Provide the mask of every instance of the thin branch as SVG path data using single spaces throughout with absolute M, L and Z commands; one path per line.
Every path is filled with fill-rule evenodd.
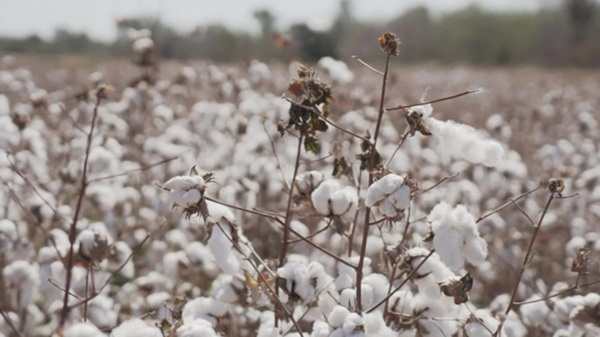
M 533 193 L 542 187 L 542 183 L 540 182 L 538 186 L 535 188 L 520 195 L 516 198 L 511 198 L 510 201 L 509 201 L 495 209 L 477 219 L 475 223 L 478 223 L 490 216 L 494 214 L 499 212 L 505 208 L 518 201 L 524 197 L 529 195 L 529 194 Z
M 23 179 L 26 184 L 30 186 L 36 195 L 41 199 L 43 203 L 49 207 L 57 217 L 58 217 L 65 222 L 69 222 L 68 221 L 63 215 L 59 213 L 57 209 L 48 202 L 41 194 L 37 188 L 31 181 L 31 180 L 24 176 L 18 169 L 14 163 L 10 158 L 10 154 L 8 152 L 7 154 L 7 158 L 11 167 L 11 168 L 17 175 Z
M 526 217 L 532 226 L 535 226 L 535 223 L 531 217 L 515 202 L 511 198 L 511 203 Z
M 294 166 L 294 170 L 291 183 L 289 190 L 287 203 L 282 241 L 279 258 L 279 267 L 282 267 L 285 261 L 288 245 L 289 238 L 289 234 L 291 227 L 291 216 L 294 190 L 296 177 L 299 169 L 300 159 L 302 148 L 303 139 L 303 135 L 301 132 L 298 142 L 296 156 Z
M 520 302 L 515 302 L 514 305 L 517 306 L 529 304 L 548 300 L 548 299 L 560 296 L 564 294 L 566 294 L 578 289 L 591 286 L 598 284 L 600 284 L 600 280 L 599 280 L 592 282 L 581 285 L 577 285 L 577 284 L 571 287 L 551 295 L 546 296 L 546 297 L 535 300 L 526 301 Z M 579 279 L 579 274 L 578 277 Z
M 63 292 L 66 292 L 66 289 L 58 284 L 58 283 L 51 278 L 47 278 L 49 279 L 47 281 L 52 285 Z M 74 293 L 69 291 L 68 294 L 73 297 L 79 300 L 83 300 L 83 298 L 78 295 Z
M 30 209 L 26 208 L 18 197 L 13 189 L 5 182 L 4 182 L 9 191 L 9 194 L 12 198 L 26 215 L 30 218 L 35 227 L 42 231 L 46 239 L 48 239 L 52 245 L 58 257 L 61 261 L 64 267 L 66 268 L 66 262 L 64 258 L 61 254 L 58 248 L 55 240 L 53 236 L 49 234 L 47 230 L 41 225 L 32 213 Z
M 373 141 L 371 145 L 369 164 L 369 177 L 368 182 L 370 187 L 374 180 L 373 171 L 375 164 L 375 160 L 376 146 L 383 116 L 385 112 L 384 105 L 389 65 L 391 54 L 388 53 L 386 57 L 385 70 L 383 75 L 379 109 L 378 118 L 376 123 Z M 358 265 L 356 269 L 356 302 L 357 310 L 360 314 L 362 311 L 362 289 L 363 268 L 367 245 L 369 229 L 368 225 L 370 217 L 370 208 L 366 207 L 362 241 Z
M 418 264 L 416 268 L 411 271 L 406 277 L 404 281 L 399 284 L 394 290 L 388 293 L 388 295 L 379 302 L 365 312 L 370 313 L 377 309 L 379 306 L 388 301 L 391 296 L 402 288 L 413 276 L 426 261 L 432 256 L 436 249 L 432 249 L 426 257 Z
M 171 161 L 175 160 L 179 158 L 179 156 L 174 156 L 149 165 L 140 167 L 135 169 L 128 170 L 121 173 L 116 174 L 107 176 L 99 177 L 88 180 L 88 185 L 96 182 L 111 179 L 118 177 L 124 176 L 137 172 L 142 172 L 157 166 L 162 165 Z
M 25 337 L 14 324 L 9 316 L 0 308 L 0 314 L 3 318 L 4 320 L 18 337 Z
M 65 292 L 63 302 L 63 307 L 60 315 L 59 328 L 63 328 L 69 313 L 68 296 L 70 288 L 74 262 L 74 248 L 77 235 L 77 225 L 82 207 L 83 201 L 88 184 L 87 178 L 88 170 L 88 165 L 94 130 L 95 128 L 98 115 L 98 109 L 102 98 L 97 94 L 97 100 L 93 110 L 93 113 L 90 130 L 88 134 L 81 181 L 81 185 L 73 218 L 70 228 L 69 237 L 70 246 L 67 258 L 66 279 Z
M 89 297 L 87 297 L 81 301 L 70 306 L 69 309 L 70 310 L 77 307 L 90 301 L 102 293 L 103 290 L 109 285 L 112 280 L 127 264 L 133 257 L 149 239 L 153 233 L 148 233 L 144 239 L 134 248 L 130 254 L 120 266 L 114 271 L 111 274 L 98 290 L 93 292 Z M 154 230 L 156 231 L 161 229 L 166 222 L 166 219 L 160 226 Z
M 331 220 L 326 226 L 318 230 L 317 231 L 306 236 L 307 239 L 311 239 L 311 238 L 316 236 L 328 229 L 330 226 Z M 296 243 L 302 241 L 302 239 L 295 239 L 293 240 L 289 240 L 288 242 L 289 244 Z
M 521 267 L 513 290 L 509 304 L 505 312 L 505 318 L 513 308 L 516 299 L 517 291 L 524 273 L 530 260 L 530 256 L 532 252 L 534 244 L 542 224 L 544 218 L 548 210 L 550 205 L 554 199 L 554 194 L 552 193 L 548 199 L 541 215 L 537 224 L 534 228 L 534 232 L 531 238 Z M 505 320 L 501 320 L 499 325 L 497 329 L 494 334 L 494 337 L 498 336 L 501 330 Z
M 387 111 L 400 110 L 409 108 L 419 106 L 445 101 L 461 97 L 467 95 L 481 92 L 481 89 L 471 89 L 458 94 L 453 95 L 441 98 L 428 101 L 411 104 L 406 105 L 402 105 L 390 108 L 386 108 L 385 110 Z
M 410 133 L 410 127 L 407 127 L 403 135 L 393 153 L 387 161 L 384 166 L 384 168 L 387 168 L 399 150 L 407 138 Z
M 369 65 L 369 64 L 364 61 L 357 56 L 356 55 L 352 55 L 351 57 L 361 64 L 366 67 L 370 70 L 382 76 L 386 75 L 382 72 Z
M 277 152 L 273 138 L 271 136 L 268 131 L 266 127 L 266 123 L 264 121 L 263 124 L 263 128 L 265 132 L 269 139 L 271 146 L 272 149 L 277 162 L 277 164 L 283 180 L 289 191 L 290 189 L 290 185 L 286 178 L 284 173 L 283 171 L 283 167 Z
M 448 180 L 453 178 L 459 175 L 460 173 L 458 172 L 456 173 L 445 177 L 440 180 L 430 187 L 424 190 L 419 191 L 411 198 L 415 199 L 428 192 L 434 189 Z
M 241 248 L 227 233 L 222 227 L 220 223 L 217 222 L 216 224 L 224 235 L 232 244 L 240 254 L 242 254 L 257 273 L 258 277 L 261 279 L 262 283 L 266 286 L 273 296 L 277 301 L 280 307 L 282 307 L 294 325 L 298 330 L 298 331 L 302 337 L 303 335 L 302 331 L 297 322 L 294 318 L 293 315 L 287 308 L 281 300 L 278 295 L 275 291 L 270 285 L 258 268 L 250 258 L 244 254 Z
M 282 226 L 285 226 L 285 222 L 278 217 L 272 214 L 267 213 L 262 211 L 254 210 L 247 209 L 242 207 L 236 206 L 205 196 L 205 199 L 222 205 L 228 207 L 238 210 L 261 216 L 272 220 Z M 316 244 L 304 236 L 293 229 L 294 228 L 289 227 L 289 231 L 296 236 L 313 247 L 327 255 L 331 257 L 335 260 L 352 268 L 356 268 L 357 266 L 343 259 L 326 249 Z

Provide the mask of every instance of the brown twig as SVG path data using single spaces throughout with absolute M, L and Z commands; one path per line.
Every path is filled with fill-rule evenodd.
M 240 254 L 245 257 L 246 261 L 250 264 L 257 273 L 263 284 L 265 285 L 276 300 L 281 308 L 283 309 L 288 317 L 292 322 L 297 329 L 300 335 L 303 336 L 302 331 L 297 322 L 294 318 L 293 315 L 287 308 L 281 300 L 278 295 L 254 263 L 243 251 L 237 242 L 232 239 L 222 227 L 220 223 L 217 222 L 216 224 L 224 235 L 232 244 Z
M 441 98 L 428 101 L 411 104 L 406 105 L 402 105 L 390 108 L 386 108 L 385 110 L 388 111 L 400 110 L 409 108 L 419 106 L 445 101 L 461 97 L 470 94 L 481 92 L 481 89 L 471 89 L 458 94 L 456 94 L 449 96 Z
M 101 294 L 104 289 L 109 285 L 112 280 L 127 264 L 133 257 L 141 248 L 147 241 L 150 237 L 152 233 L 148 233 L 144 239 L 134 248 L 130 254 L 122 264 L 113 272 L 111 274 L 98 290 L 93 292 L 90 296 L 85 298 L 81 301 L 70 306 L 69 305 L 69 310 L 73 309 L 92 300 L 96 297 Z M 163 227 L 166 222 L 165 220 L 155 231 Z
M 352 268 L 356 268 L 357 266 L 341 258 L 335 254 L 328 250 L 318 245 L 307 238 L 290 227 L 288 227 L 290 233 L 296 236 L 313 247 L 334 259 L 335 260 Z M 283 227 L 285 224 L 285 222 L 275 215 L 260 211 L 247 209 L 242 207 L 236 206 L 205 196 L 206 200 L 213 202 L 238 210 L 261 216 L 270 219 L 274 221 Z
M 415 269 L 414 269 L 407 275 L 405 280 L 398 285 L 394 290 L 388 293 L 388 295 L 379 302 L 365 312 L 370 313 L 377 309 L 379 306 L 388 301 L 391 296 L 402 288 L 412 277 L 427 260 L 432 256 L 435 251 L 436 250 L 432 249 L 431 250 L 427 256 L 419 263 Z
M 407 127 L 400 140 L 397 146 L 392 154 L 385 164 L 383 168 L 387 168 L 399 150 L 407 138 L 410 133 L 410 127 Z
M 366 67 L 370 70 L 380 75 L 384 76 L 385 74 L 382 72 L 369 65 L 369 64 L 364 61 L 357 56 L 356 55 L 352 55 L 351 57 L 361 64 Z
M 283 171 L 283 167 L 277 152 L 274 141 L 272 137 L 267 130 L 265 122 L 263 122 L 263 128 L 265 132 L 269 139 L 277 164 L 283 180 L 286 185 L 288 188 L 289 191 L 290 189 L 290 184 L 287 180 Z
M 554 199 L 554 193 L 552 193 L 548 199 L 541 215 L 537 224 L 534 228 L 534 232 L 529 242 L 528 248 L 527 250 L 514 287 L 509 304 L 506 309 L 504 315 L 506 317 L 514 307 L 518 288 L 521 282 L 522 277 L 529 263 L 534 244 L 542 224 L 544 218 L 548 210 L 551 203 Z M 506 320 L 501 320 L 493 336 L 495 337 L 499 335 L 505 321 Z
M 25 337 L 20 331 L 14 324 L 9 316 L 0 308 L 0 314 L 3 318 L 4 320 L 18 337 Z
M 88 134 L 81 181 L 81 185 L 73 218 L 70 228 L 69 237 L 70 247 L 67 259 L 65 292 L 63 302 L 63 307 L 61 311 L 59 323 L 59 328 L 63 328 L 69 313 L 68 295 L 71 285 L 71 281 L 74 263 L 74 248 L 77 235 L 77 225 L 82 207 L 83 201 L 88 184 L 87 178 L 88 170 L 88 164 L 92 142 L 93 134 L 97 119 L 99 106 L 102 98 L 97 94 L 97 100 L 93 110 L 92 120 L 90 130 Z
M 140 172 L 145 171 L 152 168 L 169 162 L 175 160 L 179 158 L 179 156 L 174 156 L 146 166 L 143 166 L 139 168 L 129 170 L 116 174 L 90 179 L 88 181 L 88 185 L 96 182 L 115 178 L 128 175 L 136 172 Z
M 540 184 L 535 188 L 520 195 L 516 198 L 511 198 L 509 201 L 495 209 L 477 219 L 475 223 L 478 223 L 490 216 L 494 214 L 499 212 L 505 208 L 518 201 L 524 197 L 529 195 L 529 194 L 533 193 L 542 187 L 542 183 L 538 183 Z
M 284 224 L 284 228 L 281 245 L 279 259 L 279 267 L 283 266 L 287 254 L 287 250 L 288 246 L 291 218 L 292 205 L 293 201 L 293 197 L 295 182 L 299 167 L 300 162 L 300 158 L 302 147 L 303 135 L 301 132 L 298 142 L 293 174 L 291 184 L 289 190 L 286 211 Z
M 415 199 L 428 192 L 434 189 L 440 185 L 448 180 L 453 178 L 459 175 L 458 171 L 457 173 L 445 177 L 440 180 L 433 185 L 429 187 L 424 190 L 419 191 L 412 196 L 412 199 Z
M 600 284 L 600 280 L 596 281 L 592 282 L 581 285 L 577 285 L 577 281 L 575 286 L 573 286 L 566 289 L 558 292 L 554 294 L 546 296 L 542 298 L 535 300 L 526 301 L 520 302 L 515 302 L 514 305 L 517 306 L 529 304 L 548 300 L 551 298 L 557 297 L 571 292 L 578 289 L 591 286 L 598 284 Z M 579 274 L 578 277 L 579 279 Z
M 388 53 L 386 59 L 385 66 L 385 70 L 383 75 L 381 95 L 380 99 L 379 112 L 370 153 L 369 166 L 369 180 L 368 178 L 369 187 L 373 182 L 374 178 L 373 174 L 373 170 L 375 166 L 375 160 L 376 146 L 383 116 L 385 112 L 384 105 L 389 65 L 391 54 Z M 364 259 L 366 254 L 366 250 L 368 238 L 369 227 L 368 225 L 370 217 L 370 208 L 366 207 L 363 234 L 359 260 L 356 271 L 357 278 L 356 283 L 356 304 L 358 313 L 362 312 L 362 306 L 361 302 L 362 298 L 362 284 Z

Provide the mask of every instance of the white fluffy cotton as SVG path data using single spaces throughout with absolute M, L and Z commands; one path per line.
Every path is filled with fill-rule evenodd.
M 367 207 L 373 207 L 382 215 L 390 218 L 398 216 L 404 209 L 408 208 L 410 200 L 410 188 L 406 185 L 404 185 L 404 178 L 394 174 L 389 174 L 371 185 L 368 189 L 365 203 Z
M 464 206 L 460 205 L 454 208 L 443 201 L 434 207 L 427 218 L 430 223 L 434 235 L 433 244 L 436 251 L 441 257 L 442 261 L 451 269 L 455 271 L 463 267 L 466 261 L 475 266 L 481 265 L 485 260 L 487 256 L 487 243 L 480 237 L 475 219 L 467 210 Z
M 431 106 L 418 107 L 419 111 L 423 113 L 423 120 L 433 135 L 438 141 L 440 151 L 449 154 L 454 157 L 462 159 L 472 163 L 480 163 L 492 167 L 497 165 L 504 159 L 504 151 L 501 145 L 497 142 L 488 138 L 481 132 L 470 126 L 452 121 L 441 121 L 430 116 L 432 110 Z M 411 108 L 411 112 L 417 109 Z

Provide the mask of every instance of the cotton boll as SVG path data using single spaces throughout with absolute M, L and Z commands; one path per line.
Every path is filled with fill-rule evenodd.
M 468 161 L 472 163 L 480 163 L 492 167 L 498 165 L 504 157 L 504 151 L 501 145 L 493 140 L 487 139 L 481 133 L 470 126 L 452 121 L 440 121 L 432 117 L 425 118 L 425 122 L 439 143 L 440 150 L 451 155 Z
M 347 66 L 343 61 L 339 61 L 332 58 L 328 56 L 322 58 L 318 61 L 318 65 L 323 68 L 327 70 L 332 79 L 336 82 L 341 84 L 345 84 L 351 82 L 354 77 L 353 73 L 349 70 Z
M 520 307 L 520 311 L 522 315 L 524 323 L 528 326 L 536 326 L 542 323 L 547 316 L 550 311 L 547 305 L 544 301 L 540 301 L 525 305 Z M 542 299 L 537 293 L 525 301 L 532 301 Z
M 214 330 L 210 322 L 203 319 L 197 319 L 190 322 L 185 322 L 182 326 L 177 329 L 177 337 L 215 337 L 219 336 Z
M 37 264 L 31 264 L 27 261 L 20 260 L 8 264 L 2 271 L 5 281 L 8 285 L 8 286 L 18 290 L 18 298 L 19 308 L 25 308 L 32 303 L 37 294 L 40 283 L 39 274 L 39 268 Z
M 340 306 L 336 306 L 331 312 L 328 316 L 328 321 L 332 328 L 342 328 L 346 319 L 350 314 L 350 312 L 344 307 Z
M 162 337 L 160 330 L 155 327 L 148 324 L 139 318 L 136 318 L 125 321 L 112 331 L 110 337 Z
M 200 297 L 188 302 L 183 308 L 182 315 L 184 322 L 189 322 L 193 321 L 197 319 L 203 319 L 209 322 L 215 327 L 217 322 L 216 318 L 222 316 L 226 313 L 226 309 L 225 304 L 219 301 L 215 300 L 211 298 L 204 297 Z
M 298 190 L 300 194 L 310 195 L 321 183 L 324 179 L 322 173 L 315 171 L 309 171 L 298 175 L 295 182 Z
M 64 333 L 64 337 L 106 337 L 106 335 L 100 331 L 97 327 L 90 323 L 76 323 L 66 328 Z
M 335 180 L 327 180 L 322 183 L 315 189 L 311 195 L 312 202 L 314 207 L 316 211 L 325 216 L 330 215 L 329 201 L 334 192 L 340 188 L 339 183 Z

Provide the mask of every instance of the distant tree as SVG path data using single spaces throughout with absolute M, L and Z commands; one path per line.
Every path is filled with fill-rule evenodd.
M 271 12 L 269 10 L 265 9 L 261 9 L 254 12 L 254 17 L 258 20 L 261 27 L 261 31 L 263 36 L 265 37 L 270 36 L 270 35 L 273 31 L 274 21 L 275 23 L 275 18 Z

